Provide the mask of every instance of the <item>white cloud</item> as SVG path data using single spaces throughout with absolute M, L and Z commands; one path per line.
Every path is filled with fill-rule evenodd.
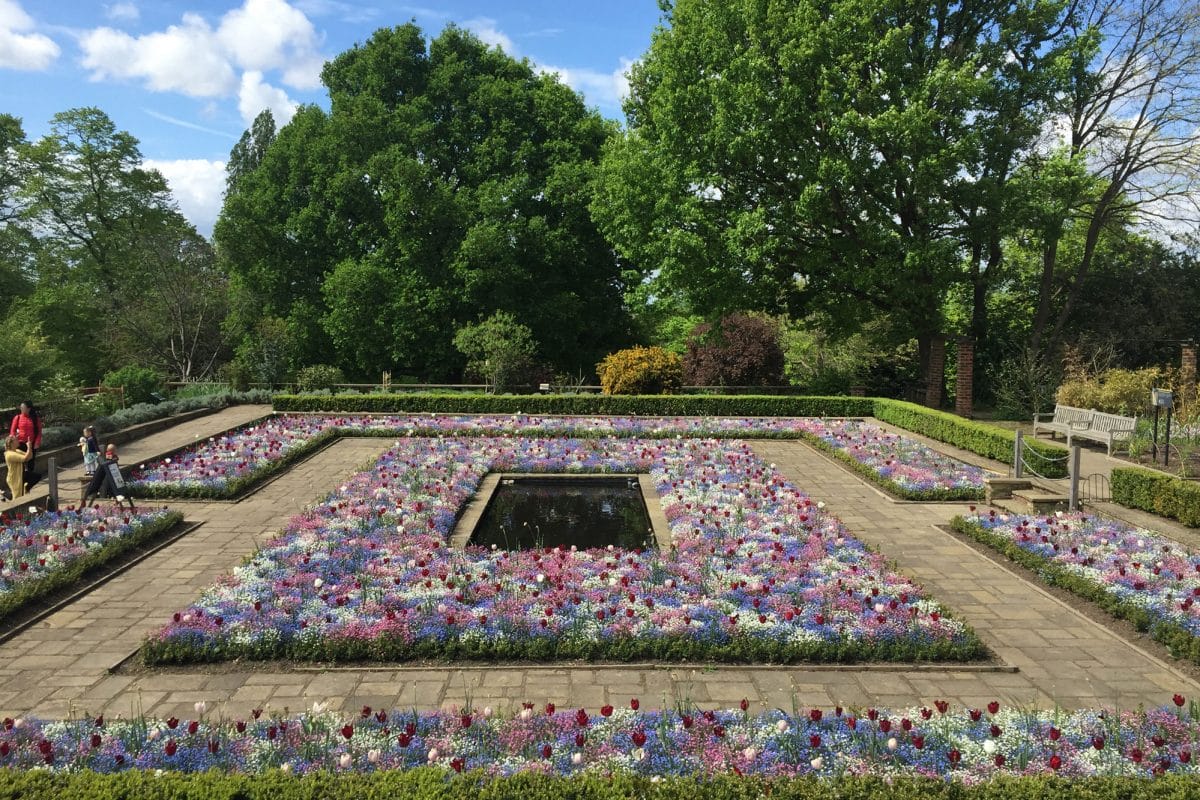
M 317 88 L 323 59 L 318 50 L 322 40 L 304 13 L 284 0 L 243 0 L 243 4 L 223 14 L 215 28 L 198 13 L 185 13 L 179 24 L 136 37 L 111 27 L 94 28 L 80 38 L 84 66 L 90 70 L 92 79 L 139 79 L 151 90 L 177 92 L 195 97 L 229 97 L 245 85 L 238 72 L 279 70 L 283 84 L 300 89 Z
M 164 176 L 183 215 L 205 236 L 210 236 L 213 226 L 221 208 L 226 177 L 225 162 L 205 159 L 190 159 L 168 160 L 145 159 L 143 163 L 147 169 L 156 169 Z
M 545 65 L 538 65 L 537 69 L 545 74 L 556 73 L 564 83 L 584 95 L 587 101 L 603 108 L 619 108 L 629 91 L 628 72 L 634 61 L 622 58 L 620 67 L 608 73 L 586 68 L 564 68 Z
M 206 21 L 197 14 L 184 14 L 181 25 L 171 25 L 164 31 L 135 37 L 106 26 L 86 33 L 79 42 L 84 52 L 83 65 L 92 71 L 92 80 L 111 78 L 142 78 L 148 88 L 157 91 L 173 91 L 196 97 L 224 96 L 230 94 L 236 84 L 235 72 L 224 53 L 215 45 L 214 33 Z
M 119 2 L 105 6 L 105 16 L 111 20 L 131 22 L 136 21 L 140 18 L 140 12 L 137 6 L 132 2 Z
M 463 26 L 474 34 L 487 45 L 500 47 L 503 51 L 512 56 L 519 57 L 518 50 L 512 39 L 498 28 L 496 20 L 485 17 L 477 17 L 463 22 Z
M 251 70 L 243 74 L 238 96 L 238 109 L 247 127 L 261 111 L 268 108 L 272 111 L 277 127 L 281 127 L 287 124 L 295 114 L 298 104 L 291 100 L 285 91 L 264 82 L 262 72 Z
M 28 71 L 44 71 L 57 58 L 61 51 L 58 45 L 50 38 L 42 34 L 31 32 L 35 26 L 34 20 L 28 15 L 16 0 L 0 0 L 0 68 L 5 68 Z
M 284 69 L 284 81 L 297 88 L 310 89 L 319 86 L 319 72 L 323 61 L 317 53 L 318 37 L 314 28 L 303 12 L 282 0 L 246 0 L 242 6 L 225 14 L 217 31 L 217 38 L 224 49 L 242 69 L 263 71 L 277 68 Z

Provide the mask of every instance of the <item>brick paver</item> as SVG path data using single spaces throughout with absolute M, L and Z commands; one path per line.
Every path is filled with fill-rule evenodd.
M 380 439 L 343 439 L 238 503 L 178 503 L 189 519 L 203 526 L 0 647 L 0 661 L 6 665 L 6 679 L 0 686 L 0 713 L 56 717 L 74 713 L 189 715 L 198 699 L 233 716 L 261 706 L 297 711 L 321 700 L 354 712 L 362 706 L 420 708 L 470 704 L 507 710 L 526 700 L 592 707 L 638 697 L 644 705 L 732 705 L 747 697 L 757 707 L 854 705 L 909 706 L 943 698 L 977 707 L 992 699 L 1037 706 L 1158 705 L 1176 691 L 1195 697 L 1200 685 L 936 527 L 964 510 L 966 505 L 897 503 L 800 442 L 755 442 L 755 450 L 840 518 L 859 537 L 888 556 L 975 629 L 997 655 L 1001 665 L 825 667 L 654 665 L 380 665 L 368 668 L 239 664 L 152 670 L 109 668 L 134 655 L 143 638 L 163 624 L 170 612 L 191 602 L 205 586 L 240 562 L 293 515 L 379 455 L 390 443 Z M 125 448 L 130 455 L 171 447 L 148 440 Z M 175 438 L 203 435 L 179 430 Z M 261 413 L 242 409 L 248 419 Z

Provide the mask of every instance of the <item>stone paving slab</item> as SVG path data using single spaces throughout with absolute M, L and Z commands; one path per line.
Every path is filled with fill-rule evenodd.
M 1200 685 L 938 528 L 967 505 L 896 503 L 806 445 L 788 441 L 754 442 L 755 450 L 816 499 L 821 499 L 859 537 L 882 552 L 970 625 L 1013 671 L 953 665 L 833 667 L 583 665 L 495 666 L 379 665 L 370 669 L 256 666 L 110 672 L 106 668 L 135 653 L 143 638 L 282 527 L 283 523 L 385 450 L 390 443 L 379 439 L 343 439 L 238 503 L 198 502 L 179 504 L 189 519 L 205 523 L 192 533 L 0 647 L 7 678 L 0 688 L 0 713 L 56 717 L 75 712 L 188 716 L 199 699 L 221 714 L 238 715 L 263 706 L 297 711 L 322 701 L 353 714 L 363 706 L 419 708 L 488 704 L 498 711 L 519 709 L 523 701 L 592 707 L 639 698 L 644 707 L 687 705 L 735 705 L 744 697 L 755 707 L 905 706 L 931 703 L 937 697 L 977 707 L 991 700 L 1035 706 L 1159 705 L 1174 692 L 1200 695 Z M 173 446 L 168 437 L 152 444 L 134 443 L 123 452 L 162 451 Z M 262 410 L 244 408 L 226 419 L 261 416 Z M 175 440 L 203 435 L 179 430 Z M 230 428 L 215 415 L 203 419 Z

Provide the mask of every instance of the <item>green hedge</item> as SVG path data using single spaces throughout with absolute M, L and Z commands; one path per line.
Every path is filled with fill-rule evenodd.
M 281 412 L 382 413 L 396 412 L 419 413 L 608 415 L 691 416 L 870 416 L 875 402 L 869 398 L 847 397 L 659 395 L 642 396 L 589 394 L 567 395 L 505 395 L 471 394 L 445 395 L 421 393 L 323 396 L 317 395 L 279 395 L 274 398 L 274 409 Z
M 1013 561 L 1036 573 L 1048 585 L 1059 587 L 1094 603 L 1115 616 L 1130 621 L 1137 630 L 1149 633 L 1152 638 L 1166 646 L 1173 656 L 1200 663 L 1200 640 L 1185 628 L 1172 622 L 1155 618 L 1144 606 L 1121 598 L 1111 592 L 1108 586 L 1091 581 L 1060 564 L 1021 547 L 1009 538 L 992 533 L 982 526 L 958 515 L 950 523 L 955 530 L 1003 554 Z
M 666 778 L 654 783 L 648 778 L 629 775 L 560 777 L 525 774 L 507 778 L 488 778 L 475 773 L 449 777 L 441 770 L 425 768 L 408 771 L 334 775 L 322 772 L 298 778 L 275 772 L 252 776 L 211 772 L 188 774 L 133 771 L 111 774 L 0 770 L 0 800 L 35 800 L 144 798 L 148 800 L 311 800 L 368 800 L 400 798 L 407 800 L 618 800 L 635 797 L 650 800 L 805 800 L 1099 800 L 1159 800 L 1196 797 L 1197 787 L 1194 775 L 1171 775 L 1159 778 L 1107 777 L 1072 780 L 1049 777 L 1000 778 L 970 786 L 929 778 L 844 777 L 831 783 L 810 778 L 770 779 L 725 775 Z
M 1111 470 L 1110 486 L 1113 501 L 1124 506 L 1142 510 L 1177 520 L 1189 527 L 1200 527 L 1200 484 L 1154 471 L 1132 467 L 1116 467 Z
M 970 420 L 945 412 L 931 409 L 912 403 L 887 399 L 876 399 L 872 416 L 896 426 L 1007 464 L 1011 464 L 1015 437 L 1014 431 Z M 1026 437 L 1024 441 L 1033 454 L 1029 465 L 1035 472 L 1048 478 L 1061 478 L 1067 475 L 1066 449 L 1056 445 Z
M 74 587 L 90 572 L 136 548 L 154 541 L 183 521 L 183 515 L 178 512 L 170 512 L 160 519 L 137 527 L 124 537 L 110 540 L 102 546 L 89 552 L 60 569 L 50 572 L 41 579 L 17 585 L 13 590 L 0 600 L 0 621 L 21 609 L 27 604 L 59 591 Z
M 385 395 L 276 395 L 275 410 L 282 412 L 460 413 L 598 415 L 712 416 L 815 416 L 860 417 L 871 416 L 905 429 L 1004 463 L 1011 464 L 1015 432 L 907 402 L 880 398 L 731 395 L 727 396 L 685 395 L 640 396 L 606 395 L 498 395 L 476 394 L 445 395 L 416 393 Z M 1067 476 L 1066 450 L 1060 446 L 1028 437 L 1024 440 L 1033 453 L 1031 467 L 1036 472 L 1052 479 Z
M 970 662 L 987 658 L 991 653 L 968 625 L 959 641 L 896 641 L 850 640 L 789 642 L 743 635 L 726 642 L 672 636 L 591 641 L 570 638 L 520 637 L 489 639 L 406 640 L 399 637 L 323 637 L 289 641 L 243 642 L 224 639 L 199 641 L 189 637 L 178 640 L 149 637 L 142 647 L 142 661 L 149 666 L 244 659 L 337 662 L 403 662 L 422 660 L 486 662 L 505 661 L 559 662 L 576 660 L 626 663 L 639 661 L 743 663 L 747 664 L 901 662 Z

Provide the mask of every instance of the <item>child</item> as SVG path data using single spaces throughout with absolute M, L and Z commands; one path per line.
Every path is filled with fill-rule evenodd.
M 16 499 L 22 496 L 26 491 L 24 472 L 26 463 L 32 456 L 32 449 L 24 451 L 19 449 L 18 437 L 11 435 L 6 438 L 4 455 L 7 468 L 8 480 L 7 499 Z
M 84 463 L 85 476 L 93 476 L 99 463 L 99 448 L 98 441 L 95 435 L 95 430 L 93 426 L 87 426 L 82 433 L 84 434 L 79 441 L 79 445 Z

